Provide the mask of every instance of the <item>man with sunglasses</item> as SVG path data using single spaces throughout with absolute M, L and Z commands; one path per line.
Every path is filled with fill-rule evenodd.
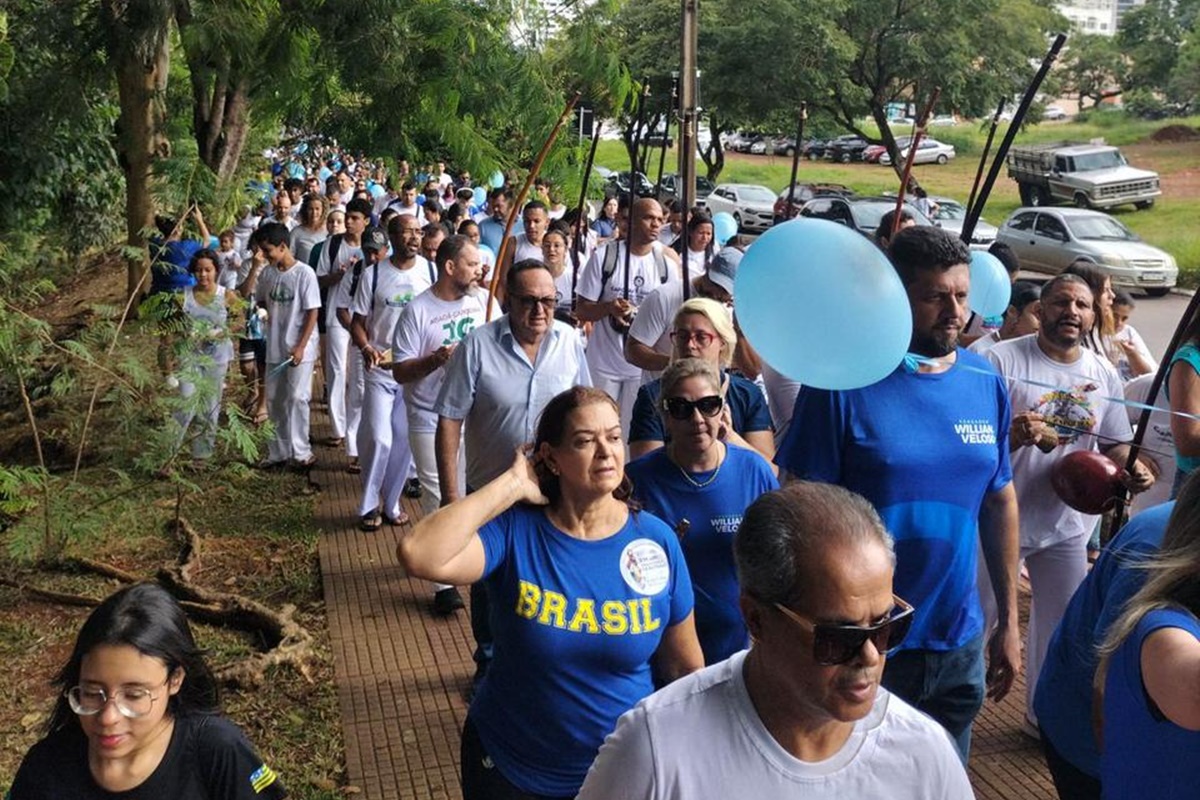
M 460 440 L 465 444 L 465 485 L 467 493 L 484 486 L 510 468 L 515 448 L 534 439 L 536 424 L 545 405 L 560 392 L 577 385 L 592 386 L 582 339 L 574 328 L 553 318 L 557 299 L 553 276 L 543 262 L 531 259 L 515 262 L 504 277 L 509 313 L 470 331 L 450 356 L 444 368 L 444 379 L 433 408 L 437 416 L 435 447 L 441 506 L 461 498 L 459 460 Z M 491 636 L 487 621 L 487 598 L 481 582 L 471 587 L 472 628 L 478 645 L 475 655 L 480 679 L 490 658 Z
M 747 509 L 733 545 L 741 591 L 740 606 L 752 640 L 751 648 L 671 684 L 625 713 L 601 749 L 579 794 L 580 800 L 668 800 L 707 797 L 887 798 L 891 800 L 973 798 L 967 775 L 945 730 L 879 685 L 887 655 L 906 637 L 915 610 L 893 592 L 894 553 L 892 541 L 876 512 L 865 499 L 834 485 L 800 482 L 762 496 Z
M 836 391 L 802 387 L 788 433 L 775 458 L 781 468 L 797 478 L 835 483 L 865 496 L 875 507 L 897 541 L 896 590 L 919 608 L 902 650 L 890 660 L 884 680 L 887 688 L 942 724 L 954 739 L 965 764 L 969 753 L 971 725 L 986 696 L 998 701 L 1011 689 L 1020 660 L 1016 587 L 1018 514 L 1009 456 L 1010 406 L 1005 382 L 984 359 L 957 346 L 966 319 L 970 277 L 968 247 L 951 234 L 937 227 L 916 226 L 900 231 L 892 240 L 888 253 L 908 295 L 913 317 L 910 358 L 885 379 L 864 388 Z M 996 631 L 986 631 L 979 598 L 977 553 L 981 550 L 997 600 Z M 984 672 L 985 637 L 990 664 Z

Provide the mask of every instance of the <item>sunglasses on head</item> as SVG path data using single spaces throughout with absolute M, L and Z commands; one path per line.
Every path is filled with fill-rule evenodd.
M 813 634 L 813 658 L 819 665 L 830 666 L 844 664 L 854 659 L 861 651 L 868 639 L 881 655 L 888 656 L 899 647 L 907 635 L 912 625 L 914 610 L 912 606 L 897 596 L 893 595 L 895 606 L 886 619 L 873 625 L 865 626 L 814 622 L 805 618 L 779 603 L 775 603 L 774 607 L 790 619 Z
M 693 416 L 694 411 L 698 410 L 704 417 L 715 417 L 723 408 L 723 399 L 718 395 L 711 395 L 692 401 L 677 397 L 665 398 L 662 402 L 664 410 L 673 418 L 681 421 L 689 419 Z

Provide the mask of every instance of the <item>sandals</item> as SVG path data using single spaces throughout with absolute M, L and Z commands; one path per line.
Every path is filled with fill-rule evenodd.
M 360 531 L 369 532 L 374 532 L 379 530 L 382 525 L 382 515 L 377 511 L 361 516 L 359 524 Z
M 345 469 L 346 473 L 356 475 L 362 472 L 361 466 L 357 458 L 352 458 Z
M 317 462 L 317 457 L 312 453 L 310 456 L 304 459 L 296 459 L 291 462 L 293 468 L 297 470 L 307 470 L 314 466 Z
M 383 521 L 387 523 L 390 526 L 394 527 L 408 524 L 410 522 L 410 518 L 407 513 L 401 510 L 398 517 L 393 518 L 389 515 L 383 515 Z

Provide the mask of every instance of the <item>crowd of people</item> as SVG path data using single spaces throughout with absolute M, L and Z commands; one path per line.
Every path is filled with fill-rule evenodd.
M 1198 488 L 1184 479 L 1200 455 L 1194 416 L 1155 425 L 1180 439 L 1178 475 L 1165 446 L 1134 460 L 1122 479 L 1133 493 L 1184 489 L 1175 505 L 1141 502 L 1138 515 L 1089 569 L 1089 544 L 1102 522 L 1069 506 L 1049 487 L 1055 467 L 1072 452 L 1101 451 L 1124 464 L 1135 418 L 1118 399 L 1158 367 L 1128 319 L 1134 303 L 1093 266 L 1079 264 L 1039 286 L 1019 280 L 1012 252 L 996 251 L 1015 281 L 1005 314 L 989 319 L 970 311 L 970 250 L 940 227 L 882 225 L 880 242 L 904 286 L 914 321 L 909 356 L 885 380 L 854 390 L 802 387 L 771 368 L 742 336 L 732 304 L 743 249 L 714 240 L 709 214 L 648 198 L 606 198 L 590 225 L 586 209 L 566 210 L 550 190 L 524 205 L 512 247 L 497 246 L 513 197 L 507 186 L 478 189 L 440 164 L 390 178 L 345 159 L 307 174 L 279 175 L 269 209 L 248 216 L 157 283 L 178 293 L 192 367 L 179 392 L 206 393 L 202 411 L 178 420 L 181 432 L 200 424 L 192 456 L 209 457 L 225 371 L 236 350 L 247 385 L 246 413 L 274 424 L 264 468 L 314 465 L 308 413 L 319 358 L 334 447 L 363 486 L 356 523 L 366 534 L 399 525 L 397 556 L 409 574 L 432 582 L 432 614 L 453 615 L 465 606 L 458 587 L 468 586 L 477 671 L 460 749 L 464 798 L 657 798 L 761 796 L 967 798 L 972 724 L 986 699 L 1003 700 L 1024 665 L 1028 691 L 1026 733 L 1040 739 L 1061 798 L 1189 797 L 1190 758 L 1200 741 L 1194 670 L 1200 662 Z M 98 640 L 86 629 L 62 678 L 65 699 L 14 785 L 13 800 L 42 796 L 32 775 L 69 753 L 106 792 L 138 785 L 197 714 L 186 706 L 135 701 L 174 693 L 194 675 L 175 655 L 115 636 Z M 1194 329 L 1170 377 L 1170 408 L 1191 409 L 1200 395 Z M 94 649 L 120 651 L 154 676 L 95 669 Z M 1033 590 L 1024 662 L 1018 626 L 1017 585 L 1023 569 Z M 152 752 L 113 744 L 150 718 L 171 736 L 145 736 Z M 242 781 L 265 774 L 246 744 L 229 733 Z M 423 517 L 410 525 L 401 496 L 419 497 Z

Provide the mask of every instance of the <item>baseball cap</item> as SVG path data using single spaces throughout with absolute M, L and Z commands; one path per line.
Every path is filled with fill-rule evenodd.
M 364 230 L 361 240 L 361 246 L 364 251 L 381 251 L 388 249 L 388 240 L 383 228 L 376 226 L 371 226 Z
M 734 291 L 734 284 L 738 268 L 743 257 L 743 252 L 733 247 L 728 247 L 719 251 L 709 264 L 707 275 L 708 279 L 732 295 Z

